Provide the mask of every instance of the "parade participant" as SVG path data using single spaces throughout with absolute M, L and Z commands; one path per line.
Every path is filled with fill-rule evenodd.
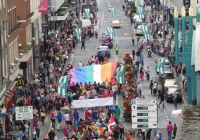
M 119 107 L 118 106 L 117 104 L 115 107 L 115 113 L 118 120 L 120 119 L 120 116 L 121 112 Z
M 151 70 L 149 66 L 147 66 L 146 70 L 147 80 L 151 79 L 150 78 L 150 74 Z
M 144 70 L 142 66 L 140 69 L 140 76 L 141 80 L 144 80 Z
M 63 117 L 60 111 L 59 111 L 56 118 L 57 118 L 58 122 L 57 129 L 59 132 L 61 125 L 61 124 Z
M 116 55 L 118 55 L 119 47 L 117 44 L 115 47 Z
M 133 34 L 131 38 L 132 41 L 133 47 L 134 45 L 135 36 Z M 132 18 L 131 17 L 131 19 L 132 19 Z
M 50 117 L 52 123 L 52 127 L 55 128 L 55 124 L 56 116 L 54 112 L 52 112 L 50 116 Z
M 63 133 L 64 137 L 68 138 L 68 133 L 69 129 L 67 124 L 65 124 L 63 129 Z
M 49 140 L 54 140 L 54 139 L 56 135 L 53 128 L 51 128 L 51 130 L 48 134 Z
M 74 118 L 78 123 L 79 119 L 79 114 L 77 110 L 78 109 L 75 109 L 73 115 Z
M 90 120 L 91 116 L 91 114 L 89 110 L 88 109 L 87 107 L 85 110 L 85 118 L 88 122 Z

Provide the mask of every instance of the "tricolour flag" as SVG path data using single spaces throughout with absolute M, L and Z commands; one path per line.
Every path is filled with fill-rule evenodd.
M 69 81 L 68 76 L 63 76 L 59 78 L 61 79 L 58 80 L 58 89 L 57 93 L 63 95 L 67 95 L 67 89 L 68 79 Z
M 115 122 L 114 116 L 112 114 L 108 123 L 108 131 L 111 132 L 113 128 L 113 127 L 116 123 Z

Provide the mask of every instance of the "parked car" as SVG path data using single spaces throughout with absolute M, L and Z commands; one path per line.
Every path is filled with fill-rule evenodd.
M 110 51 L 108 46 L 99 46 L 97 49 L 97 56 L 101 55 L 102 54 L 108 57 L 109 59 L 110 57 Z
M 173 101 L 174 95 L 175 92 L 177 95 L 177 100 L 178 102 L 182 102 L 182 93 L 181 89 L 176 88 L 172 87 L 174 88 L 168 88 L 166 91 L 165 98 L 167 102 L 172 101 Z
M 121 26 L 120 25 L 120 21 L 117 19 L 113 20 L 111 23 L 111 27 L 114 27 L 112 28 L 116 27 L 120 28 Z
M 174 76 L 172 72 L 170 71 L 172 70 L 166 70 L 163 72 L 165 73 L 159 76 L 159 81 L 161 82 L 165 82 L 166 79 L 174 79 Z
M 108 46 L 110 50 L 111 49 L 113 48 L 113 42 L 102 42 L 102 46 Z
M 164 85 L 165 89 L 172 88 L 178 88 L 177 83 L 176 85 L 176 80 L 174 79 L 166 79 Z
M 136 36 L 143 36 L 143 31 L 142 33 L 141 25 L 139 25 L 136 30 Z

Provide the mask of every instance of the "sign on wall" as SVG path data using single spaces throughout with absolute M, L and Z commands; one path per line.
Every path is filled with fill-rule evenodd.
M 189 12 L 190 4 L 190 0 L 183 0 L 183 4 L 186 10 L 186 16 L 189 16 Z

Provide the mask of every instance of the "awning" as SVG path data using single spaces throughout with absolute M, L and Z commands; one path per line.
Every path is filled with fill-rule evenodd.
M 40 4 L 38 8 L 39 10 L 39 12 L 47 12 L 48 10 L 48 0 L 43 0 Z
M 54 21 L 54 20 L 57 21 L 61 21 L 65 20 L 68 16 L 69 12 L 68 12 L 63 16 L 51 16 L 51 19 L 49 20 Z
M 65 1 L 66 0 L 51 0 L 51 5 L 54 6 L 54 10 L 52 7 L 51 10 L 57 11 Z

